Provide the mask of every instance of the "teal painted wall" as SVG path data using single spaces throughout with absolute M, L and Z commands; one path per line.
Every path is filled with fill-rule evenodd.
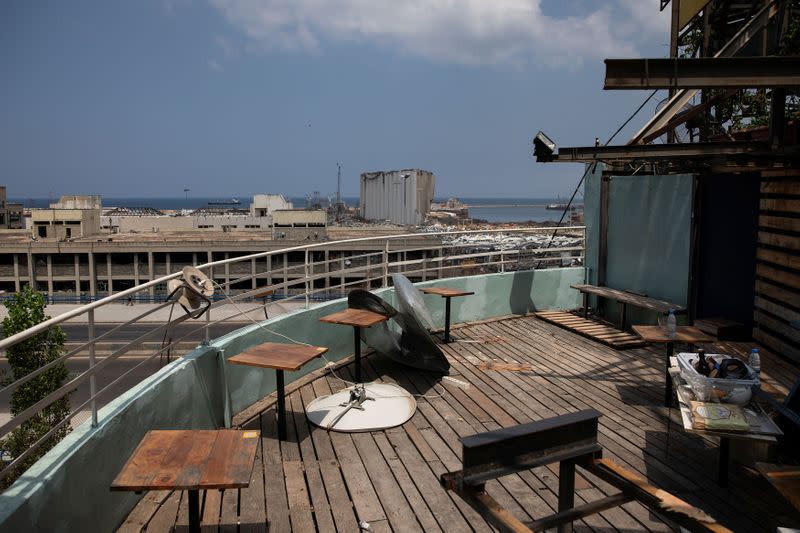
M 219 351 L 227 358 L 249 347 L 268 340 L 283 341 L 287 340 L 254 324 L 215 340 L 211 346 L 200 347 L 187 356 L 168 365 L 99 411 L 99 427 L 91 428 L 87 422 L 77 428 L 0 496 L 0 529 L 4 531 L 106 531 L 116 529 L 141 497 L 130 493 L 110 492 L 109 485 L 146 432 L 151 429 L 197 429 L 221 427 L 224 421 L 225 387 L 227 382 L 233 412 L 237 412 L 275 390 L 274 371 L 222 364 Z M 424 284 L 429 286 L 445 285 L 477 292 L 474 296 L 453 299 L 452 310 L 453 323 L 511 314 L 520 314 L 540 309 L 573 308 L 578 305 L 580 295 L 568 285 L 583 282 L 583 268 L 567 268 L 448 279 Z M 335 361 L 352 353 L 352 332 L 348 327 L 319 323 L 319 317 L 346 308 L 345 300 L 336 300 L 311 309 L 293 312 L 263 322 L 269 329 L 301 341 L 330 347 L 328 358 Z M 443 323 L 444 302 L 440 297 L 425 296 L 436 322 Z M 287 382 L 325 364 L 320 360 L 296 373 L 287 373 Z M 374 291 L 394 303 L 393 289 Z
M 586 245 L 584 265 L 586 269 L 587 283 L 597 284 L 597 274 L 599 250 L 600 194 L 602 171 L 606 166 L 599 162 L 587 175 L 584 181 L 584 218 L 586 229 Z
M 611 177 L 609 192 L 609 227 L 607 283 L 611 287 L 639 292 L 685 306 L 687 302 L 688 292 L 690 233 L 693 176 L 689 174 L 673 175 Z M 655 323 L 657 316 L 653 313 L 629 307 L 629 323 Z M 616 306 L 610 305 L 611 316 L 616 316 Z
M 608 257 L 606 286 L 644 293 L 649 296 L 668 300 L 685 306 L 688 298 L 688 287 L 693 174 L 666 175 L 610 176 L 608 214 Z M 587 278 L 593 285 L 597 283 L 599 241 L 600 187 L 601 177 L 598 172 L 587 176 L 585 188 L 585 215 L 587 230 Z M 628 323 L 654 323 L 657 315 L 628 306 Z M 618 308 L 614 303 L 604 302 L 604 315 L 612 321 L 618 318 Z

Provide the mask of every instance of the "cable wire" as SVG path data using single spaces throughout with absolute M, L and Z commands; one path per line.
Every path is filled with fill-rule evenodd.
M 569 211 L 573 201 L 588 174 L 596 169 L 597 163 L 597 154 L 595 153 L 593 157 L 595 161 L 586 168 L 570 198 L 559 220 L 557 225 L 552 234 L 546 248 L 550 248 L 559 228 L 563 222 L 566 215 Z M 644 107 L 653 97 L 659 90 L 654 90 L 609 138 L 603 145 L 608 145 L 620 132 Z M 535 268 L 538 269 L 542 262 L 541 258 Z

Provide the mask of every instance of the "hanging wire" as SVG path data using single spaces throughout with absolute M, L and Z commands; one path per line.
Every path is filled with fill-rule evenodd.
M 566 215 L 569 211 L 573 201 L 588 174 L 595 171 L 597 164 L 596 152 L 593 157 L 593 163 L 586 168 L 570 198 L 547 244 L 546 249 L 550 247 Z M 654 90 L 640 105 L 618 128 L 603 145 L 608 145 L 616 137 L 656 94 L 659 90 Z M 535 268 L 538 269 L 543 261 L 540 259 Z
M 234 308 L 238 313 L 248 319 L 259 328 L 267 332 L 285 339 L 294 344 L 309 346 L 314 346 L 305 342 L 298 340 L 276 331 L 268 327 L 262 322 L 256 320 L 248 314 L 253 311 L 245 311 L 227 294 L 222 286 L 214 280 L 209 278 L 212 283 L 218 288 L 226 299 Z M 357 385 L 357 383 L 349 381 L 341 377 L 336 373 L 335 368 L 336 362 L 330 360 L 322 353 L 321 358 L 326 362 L 325 369 L 334 377 L 348 387 Z M 437 394 L 430 395 L 410 393 L 407 393 L 415 398 L 428 399 L 442 398 L 446 389 L 441 386 L 441 392 L 437 391 L 435 383 L 433 389 Z M 403 396 L 387 395 L 382 395 L 376 392 L 376 396 L 387 398 L 398 397 Z

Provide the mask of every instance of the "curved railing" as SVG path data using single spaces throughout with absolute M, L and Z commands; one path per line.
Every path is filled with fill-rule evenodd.
M 196 266 L 212 279 L 220 297 L 215 298 L 199 320 L 194 320 L 171 300 L 151 305 L 141 312 L 126 308 L 131 316 L 97 334 L 99 314 L 145 293 L 149 295 L 169 281 L 181 277 L 180 271 L 158 278 L 74 309 L 0 341 L 1 351 L 48 329 L 76 321 L 86 325 L 86 340 L 72 343 L 62 356 L 0 389 L 0 404 L 8 405 L 12 393 L 21 385 L 48 370 L 71 359 L 88 356 L 88 368 L 74 376 L 62 386 L 1 425 L 0 438 L 4 437 L 52 403 L 80 388 L 88 389 L 85 399 L 24 453 L 8 461 L 0 472 L 0 479 L 6 476 L 57 431 L 81 413 L 89 412 L 93 426 L 98 425 L 98 408 L 132 379 L 139 375 L 143 366 L 157 357 L 170 356 L 182 347 L 209 342 L 213 328 L 223 324 L 239 326 L 242 321 L 257 321 L 252 315 L 270 300 L 298 301 L 308 308 L 315 301 L 342 297 L 353 288 L 389 287 L 392 273 L 402 273 L 415 282 L 453 277 L 584 264 L 585 227 L 552 228 L 511 228 L 492 230 L 450 231 L 357 238 L 294 246 Z M 133 350 L 139 353 L 137 364 L 117 375 L 113 374 L 112 363 Z M 289 265 L 285 258 L 292 252 L 303 252 L 303 264 Z M 114 343 L 115 334 L 134 337 L 120 346 Z M 212 311 L 227 305 L 225 316 L 214 319 Z M 97 357 L 99 347 L 111 346 L 106 357 Z M 275 267 L 270 259 L 283 256 L 284 263 Z M 245 271 L 249 273 L 232 278 L 231 271 Z M 154 318 L 168 311 L 170 316 L 164 321 Z M 218 276 L 221 268 L 225 277 Z

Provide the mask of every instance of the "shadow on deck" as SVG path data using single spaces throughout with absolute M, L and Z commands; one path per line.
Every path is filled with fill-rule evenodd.
M 440 385 L 430 376 L 374 355 L 365 358 L 366 379 L 395 382 L 417 396 L 418 410 L 411 420 L 399 428 L 360 434 L 329 433 L 307 423 L 303 407 L 314 398 L 346 387 L 342 380 L 352 379 L 350 364 L 331 374 L 302 381 L 287 397 L 289 440 L 278 443 L 274 418 L 274 396 L 265 399 L 265 410 L 243 426 L 264 432 L 249 489 L 201 492 L 203 531 L 355 531 L 366 521 L 372 531 L 490 531 L 490 527 L 473 509 L 438 484 L 441 473 L 461 469 L 459 437 L 588 408 L 600 410 L 599 440 L 606 456 L 647 478 L 650 483 L 694 504 L 734 531 L 775 531 L 776 525 L 800 527 L 800 516 L 772 491 L 768 483 L 746 468 L 732 464 L 728 488 L 716 485 L 717 442 L 683 432 L 678 410 L 663 408 L 663 347 L 617 351 L 529 316 L 460 325 L 457 332 L 461 341 L 444 346 L 455 376 L 470 386 Z M 487 492 L 523 522 L 556 512 L 558 490 L 557 463 L 487 483 Z M 153 531 L 188 530 L 187 500 L 181 492 L 156 491 L 146 494 L 119 531 Z M 634 501 L 574 523 L 576 531 L 670 531 L 679 529 Z M 785 361 L 762 354 L 762 380 L 785 394 L 800 370 Z M 576 505 L 617 492 L 611 486 L 580 470 L 576 485 Z M 526 363 L 532 371 L 495 371 L 478 368 L 485 362 Z M 746 354 L 750 346 L 740 343 L 715 344 L 714 352 Z M 673 419 L 668 435 L 668 417 Z

